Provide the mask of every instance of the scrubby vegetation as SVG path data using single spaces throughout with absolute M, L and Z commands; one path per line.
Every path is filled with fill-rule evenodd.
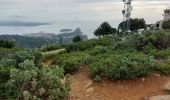
M 52 64 L 59 65 L 63 67 L 66 73 L 71 73 L 76 72 L 81 65 L 85 64 L 86 59 L 88 56 L 88 54 L 87 53 L 75 52 L 71 52 L 73 53 L 60 54 L 53 58 Z
M 170 29 L 170 20 L 167 21 L 166 20 L 163 24 L 162 28 L 165 29 Z
M 13 48 L 15 46 L 14 42 L 12 42 L 4 40 L 0 40 L 0 48 Z
M 46 100 L 48 99 L 53 100 L 57 99 L 58 100 L 62 100 L 68 96 L 68 93 L 70 89 L 70 81 L 69 76 L 65 76 L 63 68 L 58 66 L 58 65 L 49 66 L 45 65 L 42 64 L 42 57 L 41 53 L 38 52 L 33 50 L 23 50 L 25 51 L 21 51 L 15 52 L 13 58 L 2 58 L 0 61 L 1 82 L 0 87 L 1 92 L 0 97 L 0 99 L 8 99 L 35 100 Z
M 70 88 L 70 79 L 68 74 L 74 74 L 81 67 L 87 67 L 89 72 L 89 76 L 93 79 L 97 81 L 101 81 L 103 79 L 122 80 L 133 79 L 141 77 L 145 77 L 150 75 L 154 73 L 159 73 L 163 75 L 167 75 L 170 74 L 170 31 L 167 30 L 163 31 L 145 31 L 140 34 L 136 33 L 130 34 L 118 35 L 114 34 L 110 35 L 104 35 L 98 38 L 85 41 L 81 41 L 71 44 L 64 46 L 51 45 L 38 50 L 34 49 L 27 49 L 11 48 L 13 49 L 1 48 L 0 51 L 0 89 L 0 99 L 12 99 L 35 100 L 62 100 L 66 99 L 69 94 Z M 57 53 L 43 53 L 45 52 L 64 48 L 63 52 Z M 46 60 L 51 60 L 50 64 L 42 64 Z
M 169 54 L 169 50 L 170 44 L 169 46 L 170 32 L 168 31 L 146 31 L 141 34 L 130 34 L 123 37 L 117 36 L 116 35 L 110 36 L 105 36 L 101 38 L 97 39 L 93 39 L 91 40 L 78 43 L 71 44 L 66 46 L 66 51 L 67 53 L 58 54 L 54 61 L 57 61 L 53 64 L 60 64 L 61 66 L 65 66 L 65 70 L 70 73 L 74 72 L 78 69 L 80 65 L 85 64 L 88 66 L 90 74 L 91 77 L 96 80 L 101 80 L 102 78 L 117 79 L 133 79 L 135 78 L 147 76 L 153 73 L 169 74 L 170 70 L 170 68 L 168 64 Z M 164 63 L 160 63 L 163 59 Z
M 140 29 L 146 29 L 146 23 L 144 19 L 142 18 L 133 18 L 135 19 L 130 19 L 130 21 L 131 25 L 129 26 L 131 26 L 130 29 L 132 32 L 136 31 Z M 124 30 L 125 26 L 124 25 L 125 22 L 121 22 L 119 25 L 119 29 Z

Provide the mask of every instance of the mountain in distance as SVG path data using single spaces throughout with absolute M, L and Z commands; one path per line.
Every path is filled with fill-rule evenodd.
M 32 48 L 39 48 L 46 45 L 53 44 L 68 44 L 72 43 L 73 38 L 77 36 L 80 36 L 83 40 L 87 40 L 88 39 L 87 35 L 84 35 L 82 31 L 81 32 L 80 28 L 75 29 L 74 31 L 70 29 L 68 30 L 64 29 L 60 31 L 61 33 L 57 35 L 54 33 L 46 33 L 44 32 L 32 33 L 20 35 L 0 35 L 0 40 L 6 40 L 15 42 L 15 43 L 17 47 Z
M 73 38 L 76 36 L 80 36 L 83 40 L 87 40 L 88 39 L 87 35 L 84 35 L 82 31 L 81 32 L 80 28 L 75 29 L 74 31 L 70 32 L 63 32 L 57 35 L 57 37 L 62 38 L 64 44 L 67 44 L 72 43 Z M 60 32 L 61 32 L 61 31 L 60 30 Z
M 48 45 L 55 42 L 57 40 L 44 38 L 38 37 L 28 37 L 20 35 L 0 35 L 0 40 L 4 40 L 13 41 L 16 45 L 16 47 L 29 48 L 38 48 L 44 45 Z
M 56 36 L 54 33 L 46 33 L 42 31 L 41 31 L 37 33 L 31 33 L 23 34 L 23 36 L 29 37 L 42 38 L 52 38 Z

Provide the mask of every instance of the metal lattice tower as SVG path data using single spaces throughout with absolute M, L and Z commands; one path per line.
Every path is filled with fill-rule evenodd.
M 132 10 L 132 8 L 131 4 L 132 0 L 123 0 L 124 4 L 124 9 L 122 11 L 123 17 L 124 25 L 123 25 L 125 33 L 126 32 L 130 32 L 130 18 Z

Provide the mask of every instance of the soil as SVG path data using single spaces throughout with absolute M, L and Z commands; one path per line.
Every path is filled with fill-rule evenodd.
M 168 94 L 161 88 L 169 81 L 170 81 L 170 76 L 165 76 L 153 75 L 149 77 L 145 78 L 141 78 L 133 80 L 121 81 L 114 81 L 106 80 L 99 83 L 93 81 L 89 78 L 87 68 L 88 67 L 82 66 L 78 72 L 71 76 L 72 82 L 71 87 L 72 91 L 71 89 L 69 100 L 144 100 L 152 96 L 160 95 L 164 95 Z M 88 84 L 88 88 L 87 86 Z

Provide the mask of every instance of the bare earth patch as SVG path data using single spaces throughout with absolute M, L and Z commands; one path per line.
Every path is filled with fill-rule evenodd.
M 153 75 L 147 78 L 140 78 L 135 80 L 121 81 L 110 81 L 108 80 L 100 82 L 102 83 L 97 83 L 93 81 L 89 78 L 87 68 L 85 67 L 81 67 L 79 71 L 70 78 L 72 78 L 72 82 L 71 86 L 72 90 L 71 89 L 69 100 L 143 100 L 152 96 L 162 95 L 166 95 L 167 93 L 167 92 L 163 90 L 163 86 L 169 81 L 170 81 L 170 76 L 165 76 Z

